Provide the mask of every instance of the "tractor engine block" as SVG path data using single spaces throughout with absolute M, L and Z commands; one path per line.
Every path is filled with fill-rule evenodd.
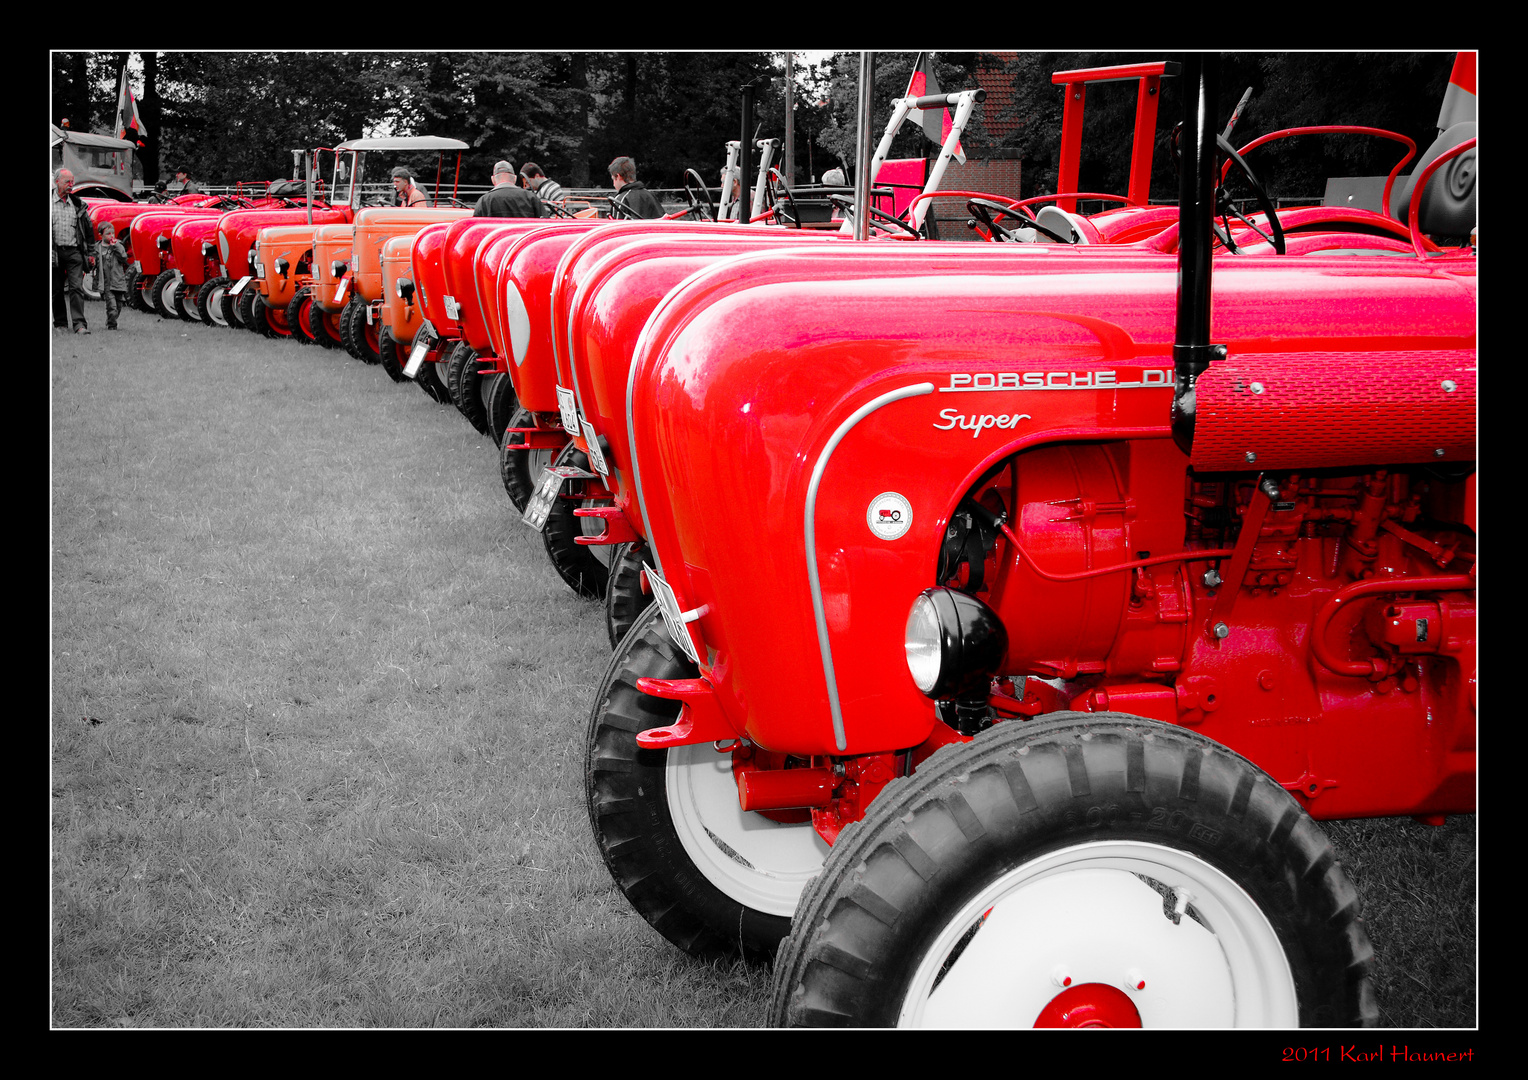
M 1194 728 L 1258 761 L 1321 818 L 1466 811 L 1473 805 L 1476 661 L 1473 473 L 1456 465 L 1242 474 L 1195 474 L 1175 445 L 1156 441 L 1056 444 L 1019 453 L 988 477 L 961 506 L 978 505 L 1005 522 L 978 569 L 940 566 L 948 584 L 974 592 L 998 613 L 1008 631 L 1009 651 L 993 704 L 997 713 L 1024 714 L 1022 682 L 1035 677 L 1056 707 L 1087 712 L 1123 712 Z M 1396 777 L 1417 777 L 1417 787 L 1396 791 Z

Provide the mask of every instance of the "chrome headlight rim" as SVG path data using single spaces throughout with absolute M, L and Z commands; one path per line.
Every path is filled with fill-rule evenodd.
M 1006 657 L 1008 645 L 1006 628 L 995 611 L 977 597 L 945 586 L 926 588 L 912 603 L 904 635 L 908 670 L 920 692 L 933 699 L 961 698 L 975 694 L 985 695 L 988 683 L 999 671 Z

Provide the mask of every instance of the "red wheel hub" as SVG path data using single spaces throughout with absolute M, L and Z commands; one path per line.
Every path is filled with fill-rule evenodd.
M 1138 1028 L 1142 1026 L 1139 1014 L 1133 1002 L 1122 990 L 1104 983 L 1087 983 L 1071 987 L 1056 995 L 1041 1012 L 1033 1026 L 1037 1028 Z

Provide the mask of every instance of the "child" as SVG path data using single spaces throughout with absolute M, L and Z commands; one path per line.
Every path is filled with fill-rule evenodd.
M 107 309 L 107 330 L 116 330 L 118 314 L 126 302 L 126 280 L 125 267 L 128 259 L 123 244 L 116 240 L 114 226 L 109 222 L 103 223 L 99 231 L 101 239 L 98 243 L 98 262 L 102 269 L 102 293 Z

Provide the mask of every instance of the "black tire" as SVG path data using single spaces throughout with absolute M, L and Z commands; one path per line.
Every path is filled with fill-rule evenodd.
M 596 504 L 581 497 L 581 492 L 590 481 L 573 479 L 565 482 L 562 496 L 554 501 L 542 532 L 544 547 L 557 573 L 578 595 L 587 599 L 603 600 L 609 580 L 610 545 L 579 545 L 576 537 L 603 532 L 603 523 L 597 520 L 586 524 L 587 519 L 575 517 L 574 508 Z M 557 456 L 556 462 L 589 471 L 588 459 L 584 452 L 569 444 Z
M 448 385 L 453 403 L 473 427 L 482 434 L 491 435 L 476 351 L 464 341 L 460 341 L 453 350 L 448 368 Z
M 340 349 L 344 347 L 334 319 L 315 302 L 308 306 L 308 327 L 314 341 L 327 348 Z
M 518 512 L 523 512 L 541 477 L 546 466 L 551 465 L 559 450 L 545 449 L 517 449 L 524 444 L 524 435 L 506 434 L 500 440 L 500 467 L 501 479 L 512 504 Z M 506 429 L 532 427 L 532 417 L 529 411 L 518 407 L 508 421 Z
M 136 293 L 138 289 L 138 280 L 142 273 L 130 266 L 125 273 L 125 284 L 126 306 L 133 308 L 137 307 Z
M 200 313 L 196 306 L 197 293 L 183 280 L 172 291 L 172 306 L 181 319 L 188 322 L 201 322 Z
M 1170 953 L 1159 949 L 1135 1001 L 1152 1017 L 1184 1028 L 1213 1023 L 1215 1010 L 1234 1010 L 1231 1020 L 1292 1027 L 1293 1018 L 1254 1014 L 1255 988 L 1266 974 L 1266 1000 L 1284 1000 L 1302 1026 L 1374 1025 L 1378 1016 L 1370 973 L 1373 952 L 1359 915 L 1359 900 L 1326 837 L 1289 793 L 1243 757 L 1189 730 L 1120 714 L 1065 714 L 1050 720 L 1000 723 L 967 744 L 945 747 L 908 778 L 893 781 L 873 802 L 864 820 L 842 831 L 825 866 L 801 898 L 793 931 L 778 953 L 769 1019 L 775 1025 L 890 1026 L 944 981 L 945 995 L 930 1011 L 959 1008 L 962 1026 L 985 1024 L 980 1008 L 1000 1009 L 1008 1022 L 1027 1025 L 1073 993 L 1131 1001 L 1123 986 L 1142 936 L 1175 935 Z M 1002 907 L 1017 892 L 1030 898 L 1029 920 L 1045 922 L 1039 934 L 1004 937 L 1015 910 Z M 1001 964 L 1007 992 L 978 1000 L 971 968 Z M 1172 992 L 1150 999 L 1151 990 L 1186 984 L 1210 1006 L 1185 993 L 1169 1017 L 1154 1012 Z M 1078 959 L 1075 985 L 1058 994 L 1057 956 Z M 1067 920 L 1086 897 L 1107 894 L 1124 902 Z M 1200 974 L 1219 963 L 1229 994 Z M 973 935 L 1005 920 L 1009 922 L 984 940 Z M 1093 960 L 1067 941 L 1088 942 Z M 1187 899 L 1176 890 L 1193 883 Z
M 515 423 L 514 418 L 519 407 L 512 380 L 507 372 L 499 372 L 491 376 L 483 394 L 488 434 L 497 446 L 502 447 L 504 443 L 504 434 L 507 428 L 515 426 L 529 426 Z
M 172 307 L 176 280 L 176 276 L 174 270 L 165 270 L 155 277 L 148 291 L 147 297 L 152 307 L 152 311 L 165 319 L 176 319 L 180 317 L 178 312 Z
M 401 355 L 397 342 L 390 329 L 384 327 L 381 332 L 378 352 L 380 365 L 393 382 L 398 383 L 409 381 L 402 371 L 407 358 Z
M 309 345 L 315 344 L 309 316 L 312 305 L 312 290 L 310 285 L 299 288 L 286 308 L 286 322 L 291 331 L 291 339 Z
M 381 360 L 379 349 L 380 341 L 377 330 L 366 323 L 366 303 L 354 297 L 347 304 L 341 318 L 341 338 L 347 351 L 355 358 L 370 364 L 379 364 Z
M 253 283 L 249 282 L 235 300 L 235 313 L 240 326 L 252 332 L 267 335 L 263 320 L 255 321 L 255 302 L 260 299 L 258 292 Z
M 224 309 L 224 300 L 232 281 L 225 277 L 216 277 L 203 284 L 198 293 L 197 307 L 204 325 L 228 325 Z
M 439 354 L 431 353 L 422 363 L 416 376 L 415 380 L 427 396 L 438 403 L 448 405 L 452 404 L 450 393 L 440 374 L 439 363 L 432 357 Z
M 151 289 L 157 276 L 139 272 L 132 279 L 132 287 L 129 291 L 128 296 L 130 305 L 141 312 L 149 314 L 155 313 L 151 297 Z
M 650 557 L 645 541 L 636 541 L 617 545 L 612 557 L 605 600 L 607 632 L 612 648 L 617 647 L 631 627 L 653 601 L 652 592 L 644 590 L 642 575 L 644 561 Z
M 251 315 L 255 328 L 263 335 L 273 339 L 290 339 L 293 335 L 293 330 L 286 320 L 284 307 L 272 307 L 262 295 L 257 294 L 251 308 Z
M 742 956 L 767 961 L 790 928 L 790 915 L 760 910 L 737 900 L 713 880 L 716 865 L 729 865 L 746 879 L 747 872 L 714 846 L 742 820 L 777 837 L 776 829 L 795 829 L 792 839 L 808 847 L 812 864 L 827 850 L 809 825 L 778 825 L 734 809 L 732 822 L 695 815 L 683 792 L 691 771 L 711 760 L 709 775 L 722 785 L 731 784 L 730 759 L 709 746 L 647 751 L 636 746 L 638 732 L 674 723 L 680 703 L 644 695 L 635 686 L 638 677 L 674 679 L 695 678 L 698 670 L 670 640 L 656 605 L 639 618 L 613 655 L 591 713 L 586 743 L 585 789 L 592 830 L 609 873 L 635 910 L 668 940 L 691 955 L 708 959 Z M 812 870 L 793 866 L 789 875 L 798 890 Z M 709 875 L 690 853 L 699 850 L 702 865 L 714 861 Z M 736 807 L 735 795 L 714 805 Z M 682 829 L 676 827 L 674 809 L 680 809 Z

